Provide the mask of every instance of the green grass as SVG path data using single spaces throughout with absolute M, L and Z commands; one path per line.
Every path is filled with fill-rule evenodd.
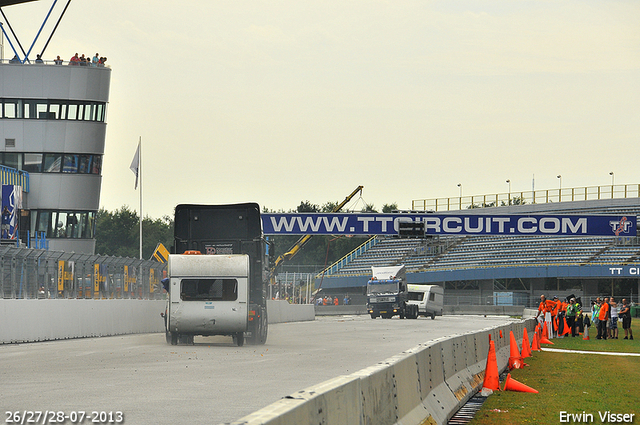
M 597 331 L 593 326 L 589 329 L 590 340 L 583 340 L 582 336 L 576 337 L 554 338 L 552 341 L 555 345 L 542 345 L 543 349 L 545 347 L 574 350 L 595 351 L 618 352 L 627 352 L 640 353 L 640 345 L 638 343 L 640 328 L 640 320 L 636 320 L 632 322 L 632 329 L 634 333 L 634 341 L 624 340 L 624 332 L 620 322 L 619 327 L 619 339 L 596 340 Z
M 560 411 L 577 414 L 585 412 L 593 415 L 593 423 L 601 423 L 598 412 L 631 413 L 636 415 L 633 419 L 633 423 L 640 423 L 640 412 L 638 383 L 640 383 L 640 357 L 626 357 L 591 354 L 581 354 L 546 352 L 534 352 L 532 357 L 524 360 L 531 366 L 511 371 L 512 378 L 539 391 L 538 394 L 509 391 L 496 392 L 490 396 L 470 423 L 474 425 L 517 424 L 560 424 Z M 570 337 L 562 339 L 553 339 L 553 348 L 599 351 L 640 352 L 640 340 L 585 340 Z M 640 336 L 640 321 L 636 320 L 633 324 L 634 337 Z

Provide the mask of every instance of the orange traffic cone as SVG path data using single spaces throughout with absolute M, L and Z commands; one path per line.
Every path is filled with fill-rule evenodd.
M 535 351 L 541 351 L 538 335 L 537 333 L 534 333 L 534 335 L 532 343 L 532 350 Z
M 545 321 L 542 328 L 542 332 L 540 338 L 544 337 L 548 337 L 548 331 L 547 322 Z
M 531 357 L 531 351 L 530 346 L 527 329 L 525 328 L 524 327 L 523 334 L 523 338 L 522 345 L 521 356 L 523 359 L 529 357 Z
M 483 388 L 487 388 L 496 391 L 500 390 L 499 381 L 499 373 L 495 349 L 495 345 L 494 341 L 490 341 L 490 344 L 485 371 L 485 375 L 483 384 Z
M 563 317 L 564 325 L 562 335 L 568 335 L 570 333 L 570 329 L 567 323 L 566 318 Z
M 504 390 L 507 391 L 530 392 L 528 393 L 538 393 L 538 391 L 526 385 L 519 382 L 514 379 L 512 379 L 510 373 L 506 377 L 505 383 Z
M 583 340 L 590 340 L 589 333 L 589 327 L 586 327 L 585 325 L 584 329 Z
M 518 369 L 524 367 L 524 362 L 519 350 L 517 344 L 513 331 L 510 331 L 510 356 L 508 362 L 509 369 Z
M 549 344 L 554 345 L 554 343 L 549 340 L 546 336 L 543 336 L 539 341 L 540 344 Z

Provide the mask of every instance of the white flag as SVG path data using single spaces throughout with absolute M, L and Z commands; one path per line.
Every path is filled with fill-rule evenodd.
M 130 168 L 135 175 L 136 177 L 134 189 L 137 189 L 139 173 L 140 163 L 140 141 L 131 164 Z

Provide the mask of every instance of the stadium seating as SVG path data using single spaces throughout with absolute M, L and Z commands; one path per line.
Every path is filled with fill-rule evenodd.
M 544 236 L 449 236 L 420 239 L 408 239 L 378 236 L 377 242 L 338 268 L 333 268 L 332 276 L 370 275 L 372 265 L 379 266 L 405 264 L 409 273 L 427 270 L 449 270 L 471 268 L 528 266 L 545 265 L 625 264 L 640 260 L 640 239 L 636 237 L 568 237 Z M 612 215 L 640 215 L 640 205 L 622 208 L 618 206 L 611 207 L 595 203 L 590 208 L 583 205 L 568 209 L 564 203 L 562 210 L 562 214 L 581 213 L 594 213 Z M 554 205 L 549 205 L 549 212 L 554 212 Z

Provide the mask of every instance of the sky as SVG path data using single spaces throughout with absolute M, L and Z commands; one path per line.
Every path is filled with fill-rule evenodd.
M 413 200 L 474 195 L 500 193 L 512 192 L 558 188 L 560 174 L 562 187 L 611 185 L 613 171 L 616 184 L 640 183 L 637 161 L 640 133 L 640 1 L 531 1 L 325 0 L 321 1 L 259 0 L 126 1 L 77 0 L 72 2 L 43 58 L 69 58 L 76 52 L 107 57 L 112 70 L 100 206 L 112 211 L 125 205 L 139 211 L 139 192 L 134 189 L 135 176 L 129 169 L 140 137 L 142 141 L 143 215 L 155 218 L 173 214 L 174 206 L 181 203 L 214 204 L 256 202 L 269 209 L 289 211 L 305 200 L 317 204 L 341 201 L 359 185 L 364 185 L 360 206 L 365 202 L 380 210 L 383 204 L 397 203 L 400 209 L 409 209 Z M 52 2 L 43 0 L 2 9 L 24 44 L 30 45 Z M 40 51 L 65 2 L 60 1 L 34 50 Z M 14 56 L 5 45 L 5 59 Z

